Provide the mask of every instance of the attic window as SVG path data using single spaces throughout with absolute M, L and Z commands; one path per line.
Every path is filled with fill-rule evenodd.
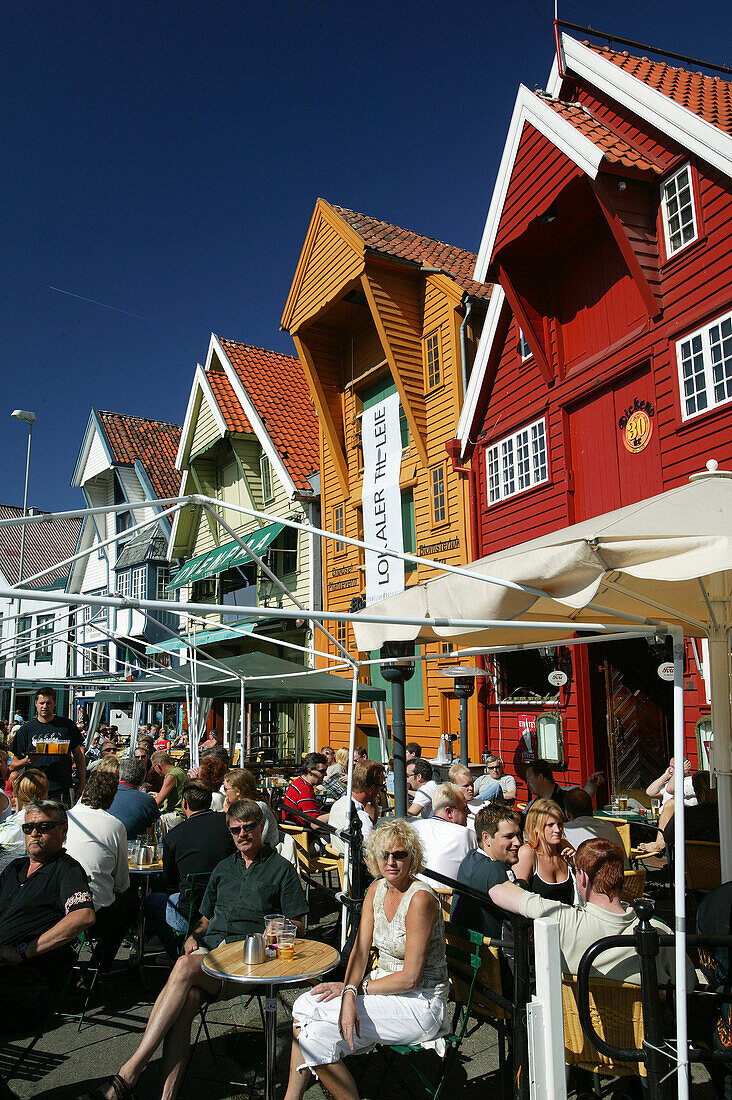
M 661 204 L 667 256 L 671 256 L 696 239 L 698 235 L 694 206 L 694 200 L 690 166 L 686 164 L 662 184 L 661 193 Z
M 273 499 L 271 468 L 270 461 L 267 455 L 263 454 L 260 457 L 260 467 L 262 487 L 262 498 L 265 503 Z
M 524 335 L 523 331 L 519 328 L 519 337 L 517 346 L 517 350 L 521 358 L 522 362 L 527 360 L 533 356 L 529 345 Z
M 427 336 L 425 342 L 425 360 L 427 389 L 432 389 L 440 385 L 441 381 L 440 346 L 440 334 L 438 329 Z

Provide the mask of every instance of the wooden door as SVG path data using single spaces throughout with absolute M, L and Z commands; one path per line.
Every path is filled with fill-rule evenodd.
M 644 639 L 604 646 L 606 721 L 610 766 L 610 791 L 644 788 L 664 770 L 668 762 L 672 699 L 671 687 L 657 676 L 657 658 L 653 657 Z
M 573 520 L 577 522 L 633 503 L 662 491 L 662 475 L 658 434 L 655 418 L 655 392 L 650 366 L 597 394 L 568 412 L 573 483 Z M 644 435 L 624 442 L 638 426 L 645 429 Z M 630 429 L 626 422 L 633 417 Z
M 441 713 L 440 734 L 451 733 L 459 736 L 460 730 L 460 701 L 454 693 L 450 692 L 440 692 L 441 708 Z

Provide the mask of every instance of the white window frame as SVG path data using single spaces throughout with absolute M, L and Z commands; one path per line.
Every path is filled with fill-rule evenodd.
M 274 498 L 274 494 L 272 480 L 272 469 L 269 457 L 265 454 L 260 454 L 260 472 L 262 487 L 262 494 L 263 502 L 269 502 Z
M 165 600 L 170 600 L 173 594 L 166 591 L 167 586 L 170 582 L 170 567 L 167 565 L 158 565 L 156 572 L 156 599 L 160 601 Z
M 35 650 L 34 657 L 35 663 L 52 663 L 53 659 L 53 640 L 55 616 L 52 612 L 51 614 L 40 614 L 36 616 L 35 643 Z M 44 645 L 44 639 L 48 640 Z
M 486 448 L 487 506 L 493 505 L 549 481 L 549 456 L 545 418 L 541 417 Z M 543 458 L 541 446 L 543 442 Z
M 142 565 L 133 568 L 131 572 L 131 595 L 132 599 L 144 599 L 146 588 L 146 566 Z
M 681 415 L 683 421 L 695 418 L 732 401 L 732 312 L 727 312 L 680 339 L 676 343 Z M 715 366 L 722 367 L 722 377 L 715 379 Z M 694 382 L 694 391 L 687 393 L 686 381 Z M 724 356 L 724 344 L 729 343 L 728 356 Z M 729 368 L 729 376 L 725 370 L 725 357 Z M 690 400 L 697 406 L 690 410 L 689 405 Z M 685 371 L 692 368 L 688 379 L 685 375 Z M 699 407 L 700 397 L 704 400 L 703 407 Z M 727 335 L 722 334 L 725 327 L 729 330 Z
M 666 255 L 670 259 L 698 239 L 698 224 L 691 165 L 687 162 L 661 183 L 661 208 Z M 670 185 L 674 185 L 674 193 L 672 197 L 678 201 L 679 181 L 686 174 L 688 187 L 691 198 L 691 226 L 694 234 L 687 240 L 683 240 L 674 247 L 672 243 L 668 206 L 669 198 L 666 194 L 666 190 Z M 683 238 L 684 223 L 680 223 L 680 233 Z
M 519 336 L 517 349 L 519 353 L 522 362 L 525 362 L 531 358 L 532 358 L 533 354 L 524 334 L 522 329 L 519 326 Z
M 117 574 L 116 585 L 117 595 L 122 598 L 128 598 L 130 594 L 130 574 L 128 570 Z

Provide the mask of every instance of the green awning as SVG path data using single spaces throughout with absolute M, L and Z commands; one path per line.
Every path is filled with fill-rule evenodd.
M 176 591 L 186 585 L 220 573 L 234 567 L 251 563 L 251 559 L 246 550 L 236 541 L 231 541 L 187 561 L 168 584 L 166 591 Z M 241 537 L 247 546 L 260 557 L 284 528 L 283 523 L 272 523 Z
M 198 646 L 216 643 L 241 637 L 252 632 L 260 624 L 251 622 L 233 623 L 230 628 L 220 627 L 191 633 L 175 639 L 171 639 L 148 647 L 146 653 L 167 652 L 177 651 L 186 648 L 191 644 Z

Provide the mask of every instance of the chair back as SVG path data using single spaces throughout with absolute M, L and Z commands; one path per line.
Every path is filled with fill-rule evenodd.
M 598 1035 L 610 1045 L 627 1049 L 642 1049 L 644 1034 L 641 986 L 599 978 L 591 978 L 589 991 L 591 1021 Z M 562 974 L 562 983 L 565 1049 L 565 1062 L 594 1073 L 612 1076 L 646 1075 L 645 1064 L 616 1061 L 598 1052 L 585 1036 L 581 1026 L 577 998 L 577 976 Z
M 624 878 L 623 887 L 621 893 L 621 901 L 630 903 L 635 899 L 642 896 L 645 887 L 646 875 L 646 868 L 638 868 L 624 871 Z
M 491 939 L 478 932 L 461 927 L 446 920 L 445 925 L 447 963 L 452 989 L 452 996 L 456 1003 L 465 1007 L 467 1016 L 471 1014 L 478 1020 L 505 1020 L 510 1018 L 508 1012 L 492 1001 L 483 990 L 492 991 L 501 996 L 502 986 L 499 949 L 491 945 Z M 474 972 L 475 963 L 473 959 L 477 959 L 477 976 Z
M 181 877 L 180 888 L 181 906 L 186 912 L 187 926 L 185 938 L 189 935 L 192 928 L 196 923 L 200 915 L 200 906 L 211 876 L 211 872 L 188 873 Z
M 720 843 L 692 840 L 686 840 L 685 845 L 685 860 L 687 889 L 705 894 L 721 884 Z
M 436 895 L 442 909 L 445 920 L 449 920 L 453 893 L 452 888 L 440 885 L 430 883 L 431 888 Z

